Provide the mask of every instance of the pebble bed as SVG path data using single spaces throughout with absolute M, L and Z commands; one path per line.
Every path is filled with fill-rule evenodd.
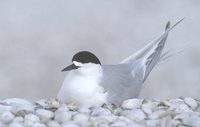
M 200 101 L 194 99 L 189 97 L 184 98 L 173 99 L 167 100 L 159 100 L 153 99 L 149 100 L 141 99 L 130 99 L 123 102 L 121 106 L 117 106 L 112 104 L 106 104 L 100 107 L 80 107 L 73 105 L 68 105 L 60 103 L 57 99 L 44 99 L 34 102 L 30 102 L 26 100 L 17 98 L 13 98 L 7 99 L 0 101 L 0 127 L 200 127 Z

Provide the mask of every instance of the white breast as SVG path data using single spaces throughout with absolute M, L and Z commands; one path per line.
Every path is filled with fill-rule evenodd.
M 71 103 L 79 105 L 88 105 L 97 106 L 101 105 L 106 102 L 107 94 L 104 89 L 103 87 L 99 86 L 102 76 L 102 69 L 100 65 L 93 65 L 93 64 L 88 67 L 82 67 L 78 69 L 69 72 L 69 73 L 66 77 L 58 94 L 57 98 L 61 101 L 68 104 Z

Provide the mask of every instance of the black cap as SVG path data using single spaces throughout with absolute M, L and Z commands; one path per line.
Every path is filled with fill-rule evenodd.
M 72 62 L 75 61 L 79 62 L 85 64 L 83 63 L 88 63 L 101 64 L 99 59 L 92 53 L 88 51 L 81 51 L 77 53 L 73 56 L 72 61 Z M 73 64 L 70 65 L 62 70 L 63 71 L 68 71 L 79 68 L 79 67 Z

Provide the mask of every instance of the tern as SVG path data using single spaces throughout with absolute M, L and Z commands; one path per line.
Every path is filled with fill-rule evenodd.
M 142 87 L 142 85 L 154 67 L 165 57 L 166 53 L 162 53 L 169 32 L 184 19 L 182 19 L 171 27 L 170 26 L 170 22 L 167 23 L 165 29 L 164 33 L 159 36 L 154 40 L 149 43 L 144 47 L 135 53 L 126 58 L 117 64 L 107 65 L 101 64 L 100 59 L 92 53 L 88 51 L 80 51 L 73 56 L 72 60 L 72 64 L 63 69 L 62 71 L 69 71 L 69 72 L 64 81 L 58 93 L 57 98 L 62 102 L 67 104 L 72 103 L 78 105 L 99 106 L 105 103 L 110 102 L 115 104 L 120 105 L 124 100 L 138 97 Z

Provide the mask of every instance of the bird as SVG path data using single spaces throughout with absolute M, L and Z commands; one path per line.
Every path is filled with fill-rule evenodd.
M 162 53 L 169 32 L 185 18 L 183 18 L 176 23 L 171 27 L 169 20 L 166 25 L 165 30 L 162 34 L 135 53 L 122 60 L 120 63 L 114 64 L 101 64 L 101 63 L 97 56 L 92 53 L 88 51 L 80 51 L 75 54 L 72 59 L 72 64 L 64 68 L 62 71 L 69 71 L 57 95 L 57 99 L 64 103 L 69 104 L 93 106 L 101 106 L 106 103 L 110 102 L 116 105 L 119 105 L 125 100 L 138 97 L 141 90 L 143 84 L 154 67 L 161 61 L 166 57 L 166 53 Z

